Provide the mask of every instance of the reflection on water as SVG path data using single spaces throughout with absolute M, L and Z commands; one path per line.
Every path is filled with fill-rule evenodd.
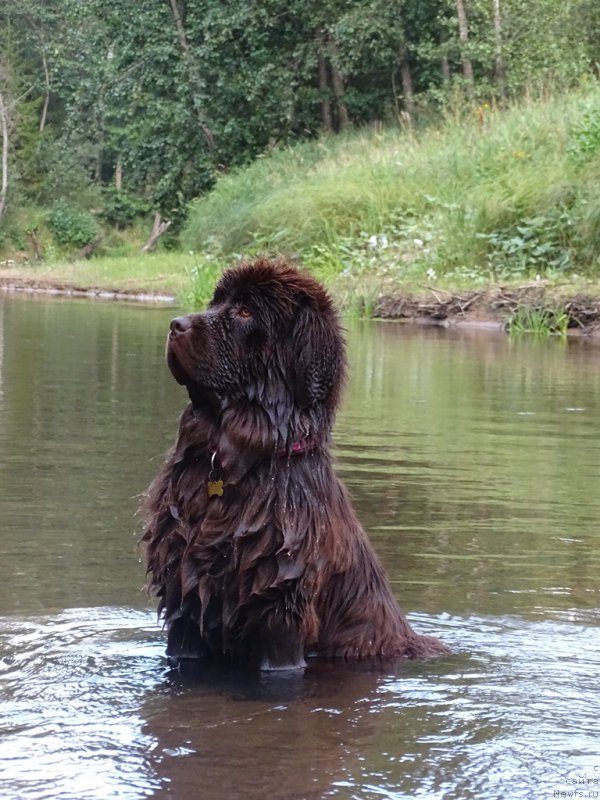
M 599 789 L 600 747 L 598 743 L 600 643 L 598 620 L 600 441 L 600 349 L 577 343 L 510 341 L 501 336 L 412 330 L 393 324 L 356 325 L 349 331 L 352 378 L 336 431 L 339 468 L 413 623 L 420 631 L 440 635 L 456 652 L 449 659 L 371 670 L 314 664 L 302 675 L 254 677 L 172 674 L 163 659 L 164 637 L 141 590 L 143 578 L 134 539 L 136 501 L 173 436 L 184 397 L 162 366 L 163 334 L 172 310 L 67 301 L 36 301 L 0 297 L 0 564 L 0 776 L 3 798 L 74 798 L 281 798 L 545 798 L 562 791 Z

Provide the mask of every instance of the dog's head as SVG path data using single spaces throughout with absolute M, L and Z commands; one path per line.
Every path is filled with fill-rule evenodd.
M 205 312 L 176 318 L 172 321 L 167 346 L 167 363 L 176 380 L 187 387 L 193 402 L 201 398 L 222 407 L 243 399 L 260 405 L 271 413 L 276 409 L 278 418 L 294 409 L 304 410 L 320 408 L 332 413 L 337 405 L 345 371 L 344 343 L 337 314 L 327 293 L 312 276 L 291 267 L 282 260 L 259 259 L 226 271 L 216 286 L 214 296 Z

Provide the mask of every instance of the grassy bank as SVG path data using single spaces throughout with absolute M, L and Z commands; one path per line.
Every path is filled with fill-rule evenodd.
M 182 253 L 166 252 L 146 256 L 96 257 L 82 261 L 0 266 L 0 281 L 9 282 L 14 277 L 40 284 L 178 295 L 187 306 L 204 304 L 221 269 L 245 253 L 286 253 L 326 282 L 345 306 L 370 313 L 382 295 L 454 292 L 500 284 L 510 286 L 542 280 L 550 293 L 553 286 L 561 298 L 566 291 L 597 295 L 600 266 L 600 87 L 592 84 L 578 93 L 520 105 L 504 113 L 484 106 L 465 116 L 448 116 L 439 127 L 421 132 L 393 130 L 355 132 L 275 151 L 242 170 L 224 176 L 213 191 L 193 205 L 182 238 Z
M 529 278 L 539 274 L 552 278 L 580 272 L 594 278 L 600 269 L 600 88 L 593 86 L 580 93 L 544 101 L 525 103 L 504 113 L 483 106 L 465 119 L 447 119 L 441 127 L 418 134 L 407 131 L 365 132 L 308 143 L 277 152 L 221 180 L 210 195 L 194 203 L 183 238 L 185 247 L 227 258 L 251 250 L 279 251 L 294 255 L 325 279 L 371 277 L 406 286 L 432 279 L 456 285 Z
M 193 281 L 193 270 L 198 260 L 193 255 L 169 252 L 143 255 L 114 257 L 106 256 L 67 262 L 16 263 L 9 260 L 0 263 L 0 284 L 22 287 L 27 286 L 42 288 L 48 287 L 87 290 L 103 290 L 134 294 L 150 294 L 175 296 L 185 301 Z

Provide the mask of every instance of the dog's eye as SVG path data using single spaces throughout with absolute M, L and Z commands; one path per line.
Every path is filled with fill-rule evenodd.
M 240 307 L 237 312 L 237 316 L 240 318 L 245 319 L 249 319 L 252 317 L 252 313 L 245 307 Z

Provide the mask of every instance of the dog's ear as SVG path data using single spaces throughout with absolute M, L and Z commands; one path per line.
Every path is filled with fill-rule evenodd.
M 345 345 L 340 325 L 335 311 L 329 303 L 325 310 L 318 307 L 313 298 L 307 298 L 307 301 L 301 304 L 296 312 L 292 334 L 293 339 L 291 372 L 294 377 L 295 401 L 300 408 L 306 408 L 316 403 L 323 403 L 332 411 L 337 406 L 341 389 L 344 383 L 346 366 Z

